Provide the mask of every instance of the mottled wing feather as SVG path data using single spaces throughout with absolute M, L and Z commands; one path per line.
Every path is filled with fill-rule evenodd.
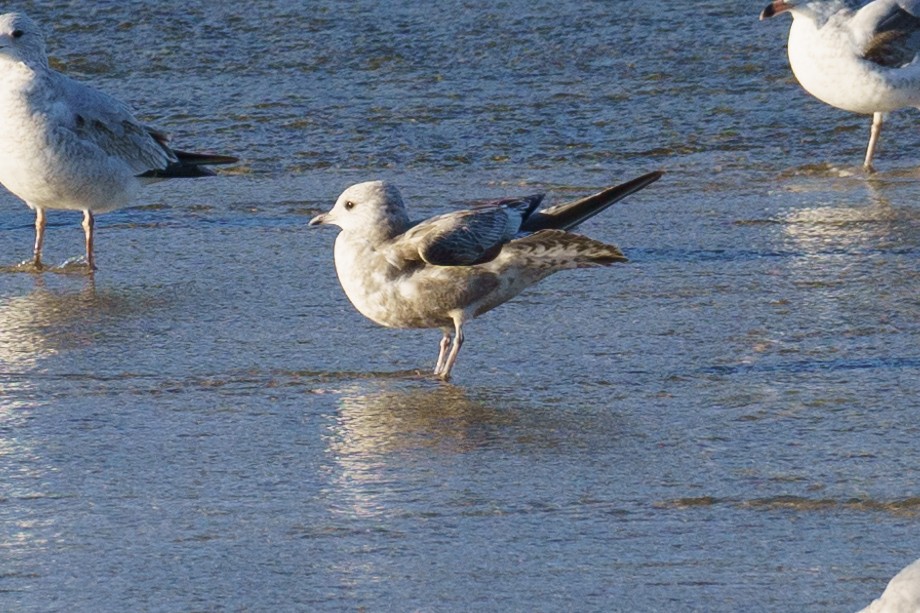
M 419 259 L 429 264 L 440 266 L 468 266 L 485 263 L 495 258 L 501 251 L 502 246 L 513 238 L 520 228 L 521 222 L 539 203 L 543 196 L 534 196 L 521 199 L 501 201 L 497 204 L 483 205 L 476 208 L 438 216 L 422 222 L 407 231 L 394 242 L 393 248 L 398 257 L 409 260 Z
M 518 252 L 540 260 L 547 267 L 554 270 L 613 264 L 628 261 L 624 254 L 616 246 L 563 230 L 553 229 L 544 229 L 513 241 L 510 247 Z
M 70 115 L 71 130 L 86 145 L 97 147 L 109 155 L 117 157 L 127 164 L 137 174 L 152 170 L 164 168 L 176 158 L 166 145 L 166 135 L 150 130 L 135 119 L 128 108 L 118 100 L 59 74 L 58 87 L 59 99 Z
M 920 51 L 920 17 L 910 12 L 898 3 L 891 2 L 886 4 L 889 9 L 875 16 L 878 20 L 873 29 L 873 34 L 864 47 L 862 54 L 865 59 L 879 65 L 892 68 L 901 67 L 912 62 Z
M 502 207 L 492 207 L 459 212 L 443 217 L 421 237 L 418 250 L 420 256 L 426 263 L 442 266 L 452 266 L 473 265 L 486 262 L 494 258 L 500 250 L 502 245 L 513 237 L 516 230 L 508 232 L 509 220 L 508 211 Z

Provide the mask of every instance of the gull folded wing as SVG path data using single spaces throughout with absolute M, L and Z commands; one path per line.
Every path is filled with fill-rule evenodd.
M 443 215 L 423 221 L 392 241 L 392 249 L 398 256 L 407 260 L 420 260 L 436 266 L 467 266 L 485 263 L 497 257 L 503 245 L 515 237 L 521 226 L 522 220 L 532 213 L 542 200 L 542 194 L 514 200 L 505 200 L 471 209 Z

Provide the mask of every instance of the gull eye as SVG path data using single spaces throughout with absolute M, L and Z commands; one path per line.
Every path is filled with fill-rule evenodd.
M 11 32 L 11 35 L 14 39 L 18 39 L 24 35 L 24 31 L 18 29 Z
M 351 210 L 355 207 L 355 203 L 352 201 L 345 201 L 344 206 L 347 210 Z

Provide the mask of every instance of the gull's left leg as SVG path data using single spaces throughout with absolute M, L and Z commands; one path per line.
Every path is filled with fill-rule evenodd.
M 43 245 L 45 228 L 46 226 L 46 217 L 44 209 L 37 207 L 35 209 L 36 214 L 35 227 L 35 240 L 33 252 L 33 264 L 37 270 L 41 270 L 42 268 L 41 256 Z
M 449 349 L 451 343 L 450 338 L 450 328 L 443 329 L 443 335 L 439 345 L 439 353 L 434 372 L 435 375 L 440 375 L 444 367 L 448 349 Z
M 456 361 L 460 349 L 463 343 L 462 321 L 458 318 L 455 321 L 455 333 L 451 349 L 442 370 L 438 373 L 441 379 L 445 381 L 449 381 L 451 371 Z
M 870 133 L 870 138 L 867 149 L 864 164 L 864 169 L 868 172 L 874 172 L 872 162 L 882 126 L 885 119 L 885 113 L 879 112 L 875 112 L 873 115 L 873 120 Z
M 82 224 L 85 233 L 86 261 L 91 271 L 96 269 L 94 262 L 93 248 L 94 246 L 94 238 L 93 234 L 94 226 L 94 217 L 91 211 L 87 209 L 88 210 L 84 210 L 84 218 Z

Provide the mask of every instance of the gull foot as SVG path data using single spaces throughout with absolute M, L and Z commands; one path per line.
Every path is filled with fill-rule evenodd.
M 93 274 L 96 269 L 95 265 L 88 263 L 85 256 L 77 256 L 65 260 L 59 267 L 60 272 L 67 273 L 74 273 Z

